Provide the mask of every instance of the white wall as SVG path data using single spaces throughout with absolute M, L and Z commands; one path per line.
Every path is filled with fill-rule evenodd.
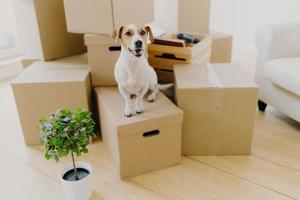
M 155 22 L 168 31 L 177 31 L 177 18 L 178 4 L 178 0 L 156 0 L 154 1 L 155 5 Z
M 0 60 L 4 58 L 6 58 L 17 55 L 21 53 L 21 49 L 20 48 L 19 43 L 17 40 L 16 34 L 17 28 L 15 21 L 15 19 L 12 7 L 12 0 L 0 0 Z
M 5 32 L 16 31 L 16 25 L 14 16 L 12 8 L 11 0 L 0 0 L 0 33 Z
M 249 51 L 255 51 L 256 49 L 254 41 L 255 34 L 258 28 L 263 25 L 266 24 L 280 23 L 294 21 L 300 21 L 300 0 L 212 0 L 211 15 L 211 28 L 234 34 L 234 49 Z

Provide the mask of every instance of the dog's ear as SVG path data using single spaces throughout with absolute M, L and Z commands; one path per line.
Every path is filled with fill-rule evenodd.
M 145 31 L 146 29 L 148 36 L 149 34 L 149 40 L 152 42 L 154 42 L 154 38 L 152 30 L 150 26 L 146 25 L 145 27 Z
M 117 43 L 119 43 L 119 40 L 122 39 L 122 32 L 124 27 L 122 25 L 119 29 L 115 29 L 112 34 L 112 38 L 116 40 Z

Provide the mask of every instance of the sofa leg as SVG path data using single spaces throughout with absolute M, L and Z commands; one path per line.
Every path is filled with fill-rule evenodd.
M 260 100 L 258 100 L 258 107 L 260 111 L 264 112 L 267 106 L 268 105 L 264 102 Z

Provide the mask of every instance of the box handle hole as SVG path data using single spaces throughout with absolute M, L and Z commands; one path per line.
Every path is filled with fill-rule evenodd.
M 187 59 L 182 58 L 178 58 L 173 54 L 168 53 L 164 53 L 160 56 L 156 55 L 155 57 L 163 58 L 167 59 L 180 60 L 184 61 Z
M 121 46 L 111 46 L 110 48 L 109 46 L 109 51 L 121 51 Z
M 158 130 L 154 130 L 147 132 L 143 133 L 143 137 L 145 138 L 149 137 L 153 137 L 159 135 L 160 133 L 160 131 Z

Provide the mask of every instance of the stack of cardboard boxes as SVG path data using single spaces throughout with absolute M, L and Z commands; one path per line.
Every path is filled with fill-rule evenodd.
M 113 30 L 118 28 L 122 25 L 132 23 L 142 25 L 153 21 L 154 17 L 154 0 L 91 0 L 88 2 L 76 0 L 65 0 L 65 8 L 67 17 L 68 31 L 79 33 L 84 33 L 84 42 L 87 47 L 88 61 L 90 66 L 92 83 L 94 90 L 99 111 L 102 138 L 108 151 L 116 165 L 117 172 L 121 178 L 125 178 L 142 174 L 151 171 L 179 163 L 181 152 L 181 126 L 183 118 L 183 112 L 161 93 L 157 103 L 153 104 L 145 102 L 145 114 L 140 116 L 135 116 L 131 118 L 125 118 L 123 115 L 123 101 L 116 86 L 116 82 L 114 76 L 114 67 L 121 51 L 121 46 L 114 41 L 110 36 Z M 160 149 L 165 149 L 167 153 L 159 153 Z M 106 12 L 99 12 L 100 9 Z M 89 9 L 92 5 L 93 9 Z M 92 21 L 96 23 L 89 23 Z
M 19 30 L 19 37 L 23 44 L 24 52 L 26 52 L 26 58 L 22 61 L 24 68 L 23 72 L 12 82 L 12 87 L 14 94 L 17 108 L 25 142 L 28 145 L 35 145 L 40 144 L 39 133 L 36 129 L 39 119 L 43 116 L 49 116 L 49 114 L 61 107 L 75 108 L 82 107 L 90 110 L 90 100 L 91 96 L 89 67 L 85 55 L 76 55 L 86 52 L 86 47 L 84 46 L 83 35 L 70 33 L 67 31 L 64 8 L 64 4 L 62 0 L 30 0 L 26 1 L 14 0 L 13 2 L 14 12 L 16 16 L 16 20 Z
M 208 34 L 210 0 L 179 0 L 179 25 L 180 31 L 187 31 L 201 41 L 181 48 L 152 43 L 148 48 L 149 62 L 156 70 L 161 82 L 174 82 L 177 106 L 168 99 L 164 94 L 160 93 L 155 103 L 144 102 L 144 113 L 128 118 L 123 116 L 124 102 L 117 89 L 114 74 L 115 63 L 120 54 L 121 46 L 110 37 L 111 32 L 121 25 L 130 23 L 143 24 L 152 22 L 154 18 L 154 0 L 37 0 L 23 1 L 15 0 L 15 6 L 21 18 L 19 22 L 24 27 L 22 31 L 28 39 L 25 43 L 26 51 L 31 58 L 23 61 L 27 68 L 12 82 L 13 90 L 26 145 L 34 145 L 39 144 L 39 133 L 34 129 L 42 115 L 48 117 L 51 113 L 62 107 L 73 108 L 85 108 L 99 115 L 103 141 L 116 166 L 116 170 L 121 178 L 127 178 L 180 163 L 181 155 L 249 154 L 251 146 L 251 139 L 254 121 L 255 105 L 257 98 L 257 86 L 241 71 L 239 66 L 230 64 L 208 65 L 209 61 L 220 62 L 230 62 L 231 44 L 232 40 L 231 36 L 216 34 Z M 200 4 L 204 12 L 196 12 L 198 9 L 188 9 Z M 174 38 L 176 34 L 166 34 L 160 37 Z M 188 21 L 198 17 L 202 19 L 192 24 Z M 93 104 L 97 104 L 97 110 L 92 110 Z M 75 55 L 85 52 L 87 46 L 87 54 Z

